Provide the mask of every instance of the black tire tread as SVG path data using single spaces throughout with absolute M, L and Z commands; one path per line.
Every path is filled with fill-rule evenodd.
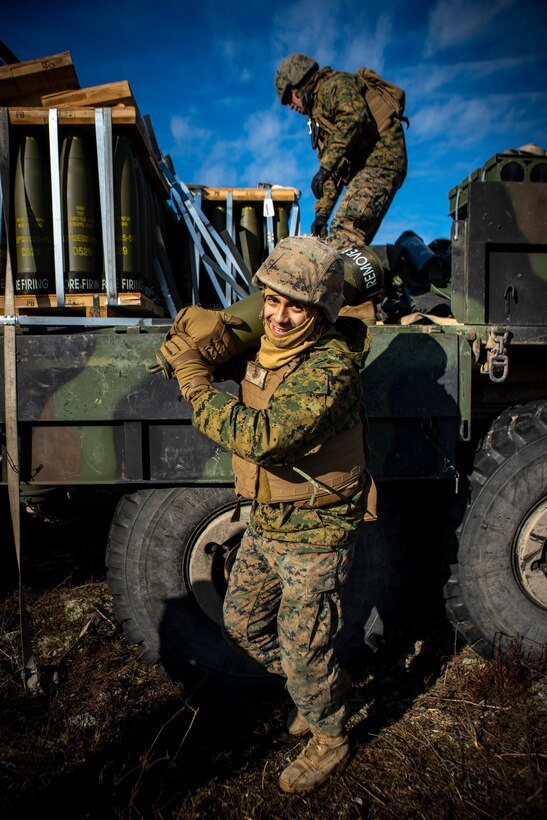
M 466 514 L 462 514 L 462 500 L 457 503 L 454 517 L 460 522 L 455 533 L 456 542 L 460 543 L 467 515 L 483 487 L 507 461 L 529 445 L 547 437 L 547 401 L 537 400 L 523 405 L 517 405 L 506 409 L 495 419 L 478 449 L 468 485 L 468 494 L 464 497 L 463 502 L 467 507 Z M 445 607 L 448 617 L 455 627 L 459 636 L 485 658 L 491 658 L 497 649 L 489 636 L 484 635 L 481 629 L 475 624 L 466 604 L 461 582 L 460 564 L 455 560 L 451 560 L 449 567 L 450 576 L 444 587 Z M 452 542 L 450 553 L 454 559 L 454 547 Z

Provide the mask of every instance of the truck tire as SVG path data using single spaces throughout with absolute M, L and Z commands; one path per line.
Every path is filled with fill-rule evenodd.
M 110 529 L 106 557 L 108 585 L 113 599 L 114 612 L 130 642 L 137 645 L 146 664 L 158 663 L 169 678 L 179 679 L 187 675 L 190 667 L 226 683 L 262 682 L 271 676 L 258 665 L 230 647 L 221 633 L 222 606 L 227 576 L 248 520 L 250 504 L 242 504 L 239 522 L 231 522 L 235 504 L 233 489 L 215 488 L 169 488 L 142 490 L 122 498 L 117 506 Z M 397 562 L 401 533 L 395 515 L 386 516 L 385 526 L 377 522 L 364 525 L 357 547 L 354 567 L 344 591 L 343 608 L 347 625 L 339 637 L 339 655 L 344 662 L 365 645 L 375 648 L 386 637 L 400 599 L 399 588 L 404 574 Z
M 158 663 L 169 678 L 178 679 L 188 672 L 188 667 L 195 667 L 214 677 L 219 675 L 242 682 L 267 675 L 260 666 L 231 649 L 223 637 L 219 626 L 225 585 L 225 571 L 231 559 L 231 553 L 238 545 L 248 519 L 248 505 L 242 505 L 240 522 L 230 521 L 236 505 L 233 490 L 221 488 L 168 488 L 142 490 L 121 499 L 114 514 L 109 534 L 106 557 L 108 585 L 113 598 L 114 613 L 122 625 L 128 640 L 138 646 L 145 663 Z
M 517 641 L 527 656 L 534 657 L 544 654 L 547 641 L 547 401 L 536 401 L 507 409 L 496 419 L 477 454 L 469 483 L 469 501 L 463 520 L 456 532 L 458 548 L 457 562 L 450 567 L 450 577 L 445 587 L 446 610 L 459 635 L 486 659 L 500 652 L 503 656 Z

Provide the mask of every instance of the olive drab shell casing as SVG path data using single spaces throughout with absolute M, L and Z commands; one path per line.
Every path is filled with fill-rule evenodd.
M 276 244 L 283 239 L 287 238 L 289 235 L 289 219 L 290 205 L 283 203 L 276 203 L 274 214 L 274 231 Z
M 262 261 L 263 247 L 263 237 L 262 220 L 259 219 L 256 206 L 249 204 L 242 204 L 238 230 L 239 247 L 244 260 L 250 271 L 253 273 L 259 268 Z
M 215 203 L 211 210 L 210 218 L 211 224 L 216 231 L 220 234 L 225 230 L 226 226 L 226 206 L 216 203 Z
M 240 353 L 257 346 L 258 341 L 263 334 L 264 330 L 262 318 L 263 299 L 262 292 L 258 291 L 228 307 L 226 311 L 232 315 L 240 318 L 244 321 L 244 325 L 237 327 L 231 327 L 231 332 L 241 346 Z
M 343 288 L 344 298 L 344 304 L 354 306 L 365 302 L 380 294 L 384 285 L 384 269 L 381 261 L 377 254 L 368 246 L 364 245 L 359 247 L 353 246 L 340 251 L 344 264 L 344 284 Z
M 51 192 L 49 164 L 44 138 L 38 134 L 26 134 L 21 137 L 16 160 L 14 187 L 14 232 L 16 255 L 15 292 L 24 294 L 47 293 L 54 289 Z
M 118 134 L 115 141 L 114 158 L 114 208 L 117 287 L 119 292 L 141 292 L 143 286 L 140 219 L 138 189 L 135 161 L 131 147 L 127 139 Z
M 62 203 L 63 237 L 65 281 L 65 289 L 66 293 L 83 292 L 97 292 L 101 290 L 102 269 L 102 246 L 99 217 L 97 170 L 95 154 L 85 133 L 69 133 L 63 139 L 60 157 L 60 179 Z

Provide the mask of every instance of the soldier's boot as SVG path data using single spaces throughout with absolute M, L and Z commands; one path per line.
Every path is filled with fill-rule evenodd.
M 300 737 L 305 735 L 311 731 L 307 722 L 303 716 L 301 716 L 296 706 L 289 715 L 287 722 L 287 729 L 290 734 L 296 737 Z
M 323 784 L 331 775 L 343 768 L 349 759 L 350 751 L 348 735 L 344 734 L 335 736 L 323 734 L 314 734 L 302 752 L 280 775 L 279 784 L 282 790 L 291 793 L 300 793 L 313 791 Z
M 292 736 L 299 737 L 305 736 L 311 730 L 305 718 L 301 716 L 296 706 L 289 714 L 287 722 L 287 730 Z M 347 695 L 352 688 L 353 682 L 350 675 L 341 669 L 340 691 L 343 696 Z

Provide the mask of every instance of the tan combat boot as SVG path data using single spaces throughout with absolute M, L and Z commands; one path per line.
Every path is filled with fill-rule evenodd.
M 346 763 L 349 758 L 349 740 L 346 734 L 335 736 L 322 734 L 313 736 L 299 756 L 283 771 L 279 779 L 279 785 L 284 792 L 295 793 L 310 792 L 322 785 L 334 772 L 341 769 Z

